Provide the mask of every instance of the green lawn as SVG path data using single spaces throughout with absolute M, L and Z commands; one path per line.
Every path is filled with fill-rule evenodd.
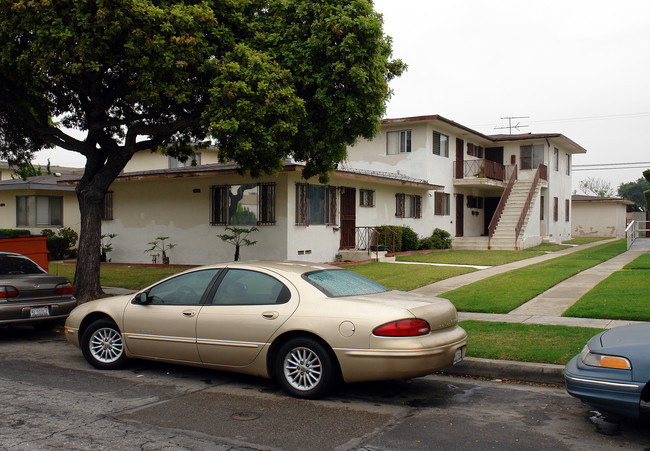
M 623 268 L 627 269 L 650 269 L 650 252 L 641 255 L 633 261 L 628 264 Z
M 101 286 L 126 288 L 133 290 L 139 290 L 148 286 L 157 281 L 174 274 L 184 271 L 188 267 L 168 265 L 146 266 L 132 265 L 120 265 L 102 264 L 100 275 Z M 50 263 L 49 270 L 51 274 L 67 276 L 69 280 L 74 281 L 75 264 L 66 264 L 65 263 Z
M 582 271 L 622 253 L 626 250 L 626 241 L 624 239 L 586 249 L 567 255 L 491 277 L 442 294 L 441 297 L 451 300 L 459 311 L 494 313 L 506 313 L 510 311 L 560 282 Z
M 562 316 L 575 317 L 616 319 L 650 321 L 650 254 L 644 254 L 626 266 L 640 269 L 627 269 L 616 272 L 598 284 L 563 314 Z
M 393 263 L 377 262 L 368 263 L 353 265 L 345 265 L 345 269 L 351 270 L 367 277 L 391 289 L 405 291 L 411 290 L 428 284 L 454 276 L 474 271 L 476 269 L 459 267 L 443 267 L 427 265 L 409 265 Z
M 602 331 L 602 329 L 513 323 L 470 321 L 463 321 L 459 324 L 468 332 L 468 342 L 467 355 L 472 357 L 556 364 L 565 364 L 574 356 L 579 353 L 590 337 Z
M 526 250 L 518 251 L 496 250 L 449 250 L 451 251 L 437 252 L 400 256 L 395 259 L 399 261 L 406 261 L 432 263 L 464 264 L 471 265 L 496 266 L 541 255 L 545 252 Z
M 563 241 L 562 244 L 566 244 L 579 245 L 586 244 L 598 241 L 600 241 L 608 239 L 609 238 L 601 237 L 578 237 L 567 241 Z
M 539 245 L 525 250 L 530 251 L 554 252 L 558 251 L 572 247 L 572 246 L 562 244 L 548 243 L 543 243 Z

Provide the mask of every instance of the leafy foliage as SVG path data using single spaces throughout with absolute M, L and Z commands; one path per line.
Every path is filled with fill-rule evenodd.
M 77 242 L 78 238 L 77 232 L 68 227 L 63 227 L 55 231 L 51 229 L 43 229 L 41 232 L 42 235 L 47 237 L 46 246 L 51 255 L 52 260 L 60 260 L 66 258 L 71 258 L 76 256 L 76 250 L 73 249 Z
M 257 243 L 257 241 L 251 240 L 248 239 L 248 235 L 259 230 L 257 227 L 246 228 L 232 227 L 228 226 L 224 230 L 232 233 L 218 234 L 217 235 L 220 239 L 225 242 L 235 246 L 234 261 L 239 261 L 240 253 L 240 246 L 251 246 Z
M 28 177 L 37 176 L 42 176 L 43 172 L 41 166 L 35 168 L 30 160 L 25 162 L 10 162 L 10 166 L 14 167 L 14 174 L 23 180 L 27 180 Z M 50 162 L 48 158 L 48 163 L 46 167 L 46 174 L 52 174 L 50 167 Z M 11 178 L 14 178 L 13 174 Z
M 407 67 L 400 61 L 391 58 L 391 40 L 383 34 L 381 16 L 374 11 L 370 0 L 343 2 L 336 0 L 233 0 L 190 2 L 167 0 L 152 2 L 146 0 L 82 1 L 0 0 L 0 157 L 28 161 L 32 152 L 54 145 L 86 156 L 86 171 L 76 187 L 83 226 L 75 282 L 76 296 L 81 302 L 100 293 L 98 244 L 101 233 L 101 210 L 105 192 L 136 151 L 160 149 L 184 162 L 193 153 L 192 144 L 209 141 L 219 143 L 219 160 L 238 162 L 240 172 L 258 176 L 277 172 L 287 156 L 305 162 L 304 178 L 318 175 L 321 182 L 346 157 L 346 147 L 360 137 L 369 138 L 375 134 L 391 92 L 387 84 Z M 84 138 L 74 137 L 67 129 L 84 131 Z
M 645 178 L 640 178 L 633 182 L 623 183 L 618 186 L 618 195 L 623 198 L 634 202 L 635 206 L 629 206 L 635 209 L 627 211 L 647 211 L 645 199 L 643 193 L 648 190 L 650 190 L 650 183 Z
M 589 177 L 589 178 L 579 181 L 579 187 L 581 191 L 588 195 L 594 195 L 600 197 L 610 197 L 614 195 L 614 190 L 610 183 L 605 180 L 596 178 Z
M 25 229 L 0 229 L 0 237 L 17 237 L 30 236 L 30 231 Z
M 450 233 L 442 229 L 436 228 L 433 233 L 431 237 L 425 238 L 420 240 L 419 244 L 418 249 L 422 250 L 431 249 L 450 249 L 452 246 L 452 241 Z

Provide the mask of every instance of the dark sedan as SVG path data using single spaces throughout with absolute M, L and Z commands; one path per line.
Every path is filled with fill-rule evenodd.
M 650 324 L 643 323 L 606 330 L 592 337 L 579 355 L 575 356 L 565 367 L 564 374 L 568 393 L 588 404 L 605 411 L 635 418 L 639 418 L 641 402 L 650 402 Z
M 77 303 L 73 293 L 73 286 L 67 278 L 50 274 L 30 259 L 20 254 L 5 252 L 0 252 L 0 326 L 19 323 L 32 325 L 35 329 L 48 329 L 54 327 L 58 321 L 66 318 Z

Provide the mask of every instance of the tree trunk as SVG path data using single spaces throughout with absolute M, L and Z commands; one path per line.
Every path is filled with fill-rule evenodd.
M 104 193 L 94 188 L 90 185 L 83 186 L 79 184 L 77 191 L 77 195 L 81 218 L 81 226 L 77 261 L 74 281 L 75 293 L 79 304 L 96 298 L 103 294 L 100 282 L 101 233 L 101 216 L 103 209 Z
M 240 248 L 239 244 L 235 244 L 236 248 L 234 257 L 234 261 L 239 261 L 240 253 Z

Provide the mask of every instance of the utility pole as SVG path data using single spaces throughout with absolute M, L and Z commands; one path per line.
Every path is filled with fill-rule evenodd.
M 518 121 L 517 123 L 513 125 L 512 123 L 513 119 L 522 119 L 529 118 L 528 116 L 524 117 L 523 116 L 517 117 L 512 116 L 514 117 L 501 117 L 502 120 L 508 119 L 508 126 L 501 127 L 497 127 L 493 128 L 496 130 L 503 129 L 509 129 L 509 134 L 512 134 L 512 130 L 514 129 L 520 132 L 520 128 L 525 128 L 530 126 L 526 125 L 521 125 Z

